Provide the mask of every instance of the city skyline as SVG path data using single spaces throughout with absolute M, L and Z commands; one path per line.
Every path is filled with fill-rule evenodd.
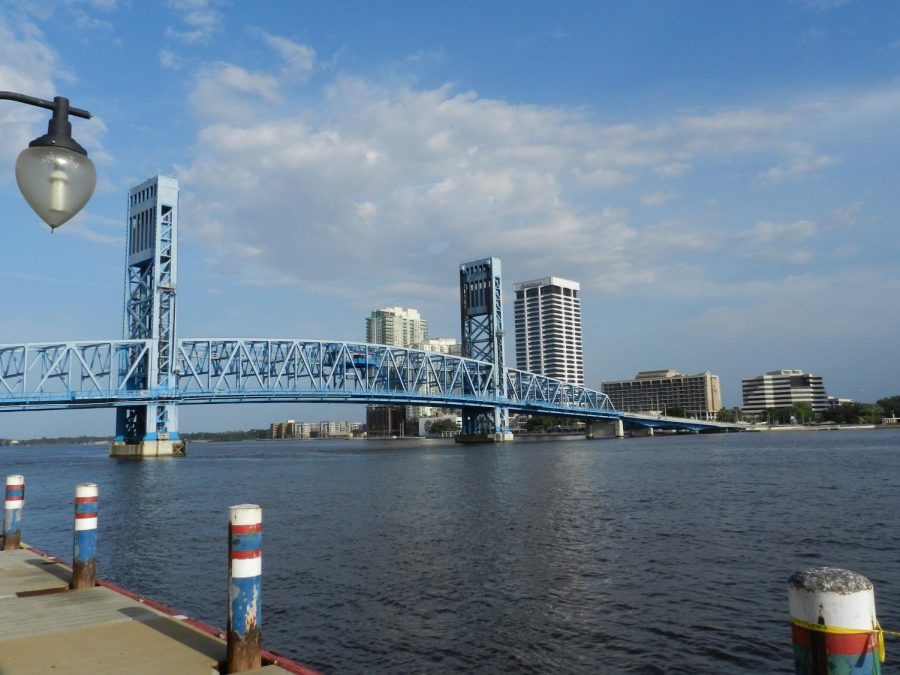
M 209 2 L 123 3 L 97 0 L 52 5 L 0 4 L 0 88 L 47 98 L 62 94 L 97 117 L 73 122 L 73 134 L 97 163 L 98 191 L 83 213 L 51 235 L 24 203 L 12 177 L 16 154 L 46 128 L 47 115 L 20 105 L 0 102 L 0 198 L 4 207 L 0 342 L 106 339 L 121 335 L 126 190 L 160 171 L 177 177 L 182 187 L 178 330 L 181 337 L 247 335 L 354 339 L 360 314 L 376 306 L 418 307 L 437 336 L 459 336 L 455 269 L 461 261 L 486 256 L 502 258 L 506 279 L 530 279 L 552 272 L 582 282 L 585 386 L 655 368 L 720 374 L 725 406 L 739 405 L 741 378 L 786 367 L 821 373 L 831 394 L 867 402 L 897 393 L 900 368 L 891 354 L 900 333 L 895 191 L 898 41 L 896 5 L 833 0 L 786 0 L 751 7 L 650 2 L 635 6 L 492 3 L 489 7 L 399 5 L 385 11 L 352 2 L 329 8 L 274 2 L 258 7 Z M 0 415 L 0 437 L 112 432 L 114 412 Z M 180 424 L 185 431 L 235 425 L 248 428 L 284 415 L 272 406 L 230 406 L 224 411 L 184 407 Z M 309 417 L 347 416 L 322 409 Z

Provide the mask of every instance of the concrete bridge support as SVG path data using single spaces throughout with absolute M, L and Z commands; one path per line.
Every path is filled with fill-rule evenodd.
M 497 408 L 492 411 L 463 408 L 462 413 L 463 422 L 461 433 L 455 437 L 457 443 L 492 443 L 511 442 L 514 438 L 509 426 L 509 413 L 507 408 Z
M 585 423 L 586 438 L 589 440 L 596 438 L 624 438 L 624 427 L 621 419 L 606 421 L 591 421 Z
M 186 453 L 186 445 L 184 441 L 180 440 L 160 440 L 142 441 L 135 443 L 128 443 L 115 441 L 110 444 L 109 456 L 114 458 L 131 459 L 144 459 L 166 457 L 183 457 Z
M 651 427 L 637 427 L 631 429 L 629 433 L 630 437 L 650 437 L 654 436 L 654 429 Z

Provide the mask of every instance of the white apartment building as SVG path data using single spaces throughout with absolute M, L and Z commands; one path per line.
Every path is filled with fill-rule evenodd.
M 388 307 L 374 310 L 366 320 L 366 342 L 371 343 L 382 344 L 399 347 L 417 348 L 428 339 L 426 322 L 415 308 Z M 420 416 L 420 407 L 414 406 L 399 407 L 395 406 L 367 406 L 367 424 L 370 437 L 389 436 L 396 435 L 395 425 L 401 429 L 405 429 L 406 420 Z
M 814 412 L 821 412 L 829 407 L 828 398 L 821 376 L 796 369 L 781 369 L 754 377 L 742 378 L 742 410 L 751 413 L 761 412 L 767 409 L 790 407 L 797 403 L 809 403 Z
M 516 368 L 580 385 L 584 382 L 583 369 L 582 329 L 579 283 L 557 277 L 547 277 L 514 284 L 515 298 L 514 305 Z
M 408 308 L 394 307 L 374 310 L 366 320 L 366 341 L 370 343 L 382 344 L 400 347 L 412 347 L 427 340 L 427 321 L 422 318 L 417 310 Z

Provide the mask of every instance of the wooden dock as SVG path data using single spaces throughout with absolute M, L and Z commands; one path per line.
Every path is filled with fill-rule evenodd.
M 162 673 L 177 675 L 219 673 L 227 656 L 224 636 L 215 629 L 102 581 L 92 588 L 70 591 L 71 567 L 30 547 L 0 553 L 0 675 L 44 673 L 156 675 Z M 314 673 L 287 659 L 265 651 L 262 668 L 248 672 L 275 675 L 281 673 L 309 674 Z

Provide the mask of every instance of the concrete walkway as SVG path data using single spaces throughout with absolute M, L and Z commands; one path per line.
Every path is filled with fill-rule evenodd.
M 0 675 L 45 673 L 137 675 L 218 673 L 226 658 L 225 641 L 186 623 L 186 617 L 166 614 L 112 589 L 102 586 L 69 592 L 70 569 L 52 558 L 46 558 L 30 550 L 0 552 Z M 264 674 L 311 672 L 268 665 L 251 672 Z

